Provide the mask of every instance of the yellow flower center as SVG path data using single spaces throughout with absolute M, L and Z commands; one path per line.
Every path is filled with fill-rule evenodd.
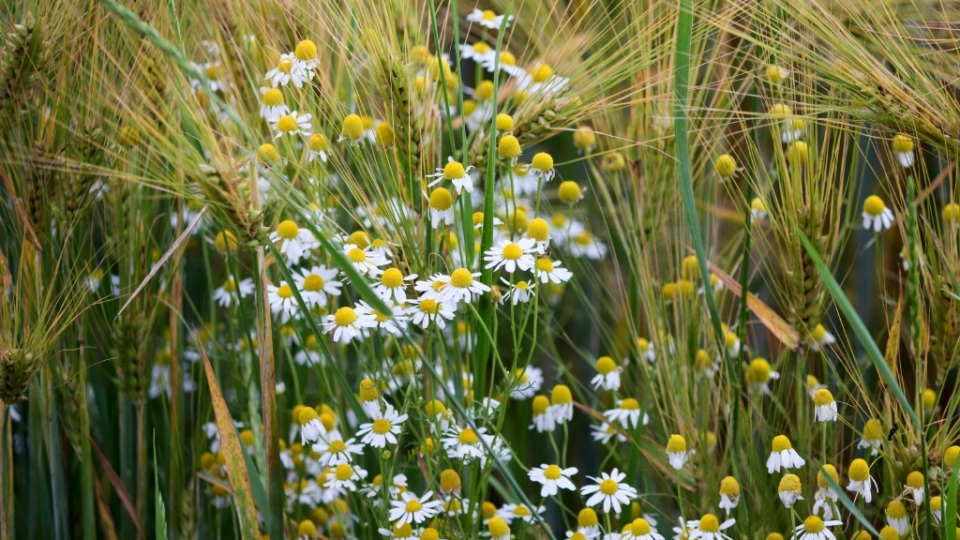
M 718 175 L 723 178 L 727 178 L 733 175 L 736 171 L 737 165 L 735 160 L 730 154 L 723 154 L 715 161 L 715 169 Z
M 305 537 L 316 537 L 317 531 L 315 524 L 310 520 L 303 520 L 298 526 L 298 536 Z
M 310 274 L 304 278 L 303 284 L 303 288 L 308 291 L 314 292 L 322 290 L 325 284 L 323 279 L 320 275 L 314 274 Z
M 277 130 L 284 132 L 288 132 L 295 131 L 298 127 L 297 120 L 293 116 L 289 115 L 284 115 L 278 120 L 277 125 Z
M 731 476 L 728 476 L 721 480 L 720 489 L 720 494 L 730 496 L 740 496 L 740 488 L 739 484 L 736 479 Z
M 550 480 L 556 480 L 562 477 L 562 470 L 556 465 L 550 464 L 544 471 L 544 477 Z
M 537 64 L 530 72 L 532 79 L 535 83 L 542 83 L 548 80 L 553 73 L 553 68 L 546 64 Z
M 625 398 L 621 403 L 620 408 L 624 410 L 639 410 L 640 406 L 639 402 L 633 398 Z
M 572 403 L 572 393 L 567 385 L 559 384 L 552 389 L 551 396 L 552 404 L 568 404 Z
M 490 100 L 493 96 L 494 87 L 492 81 L 485 80 L 478 84 L 475 90 L 474 95 L 475 98 L 480 101 L 485 101 Z
M 233 278 L 229 278 L 229 279 L 225 281 L 222 288 L 226 292 L 234 292 L 237 290 L 235 281 Z
M 395 268 L 389 268 L 383 272 L 381 279 L 381 284 L 386 287 L 392 289 L 400 287 L 403 285 L 403 276 L 399 269 Z
M 276 148 L 271 144 L 267 143 L 260 146 L 257 151 L 258 163 L 264 164 L 276 162 L 279 158 L 279 153 Z
M 817 473 L 817 483 L 820 488 L 826 489 L 830 487 L 830 485 L 823 471 L 836 483 L 839 483 L 839 476 L 835 467 L 829 464 L 823 465 L 823 470 Z
M 773 452 L 778 453 L 783 451 L 792 449 L 792 445 L 790 441 L 785 435 L 779 435 L 775 436 L 772 442 L 772 448 Z
M 598 518 L 596 512 L 591 508 L 584 508 L 579 512 L 578 517 L 578 527 L 592 527 L 598 525 Z
M 755 196 L 751 202 L 751 209 L 758 212 L 764 212 L 767 210 L 765 205 L 761 199 Z
M 420 511 L 422 507 L 422 505 L 418 499 L 412 499 L 406 502 L 405 511 L 409 513 L 414 513 Z
M 578 201 L 582 195 L 582 191 L 579 185 L 574 181 L 568 180 L 561 183 L 558 190 L 558 195 L 561 200 L 566 203 L 572 203 Z
M 482 19 L 488 21 L 494 21 L 496 18 L 496 13 L 490 10 L 485 10 L 482 14 Z
M 896 519 L 901 519 L 906 517 L 906 509 L 902 502 L 895 500 L 888 504 L 886 512 L 889 517 Z
M 814 399 L 816 407 L 828 405 L 834 403 L 834 398 L 832 394 L 829 390 L 825 389 L 818 389 L 815 394 Z
M 861 482 L 867 481 L 869 477 L 869 464 L 864 460 L 858 458 L 851 462 L 848 473 L 849 478 L 854 481 Z
M 359 387 L 359 393 L 361 401 L 365 402 L 376 401 L 379 397 L 379 392 L 375 383 L 368 378 L 361 380 Z
M 350 114 L 342 121 L 341 135 L 352 140 L 358 140 L 363 136 L 364 128 L 363 120 L 357 114 Z
M 960 454 L 960 446 L 953 445 L 949 447 L 945 452 L 943 462 L 949 468 L 953 468 L 957 459 Z
M 817 516 L 811 515 L 804 520 L 804 530 L 809 533 L 818 533 L 824 530 L 824 523 L 821 518 Z
M 531 220 L 527 229 L 527 236 L 539 242 L 543 242 L 549 240 L 550 229 L 548 224 L 543 218 L 536 218 Z
M 381 147 L 386 148 L 393 145 L 395 138 L 395 133 L 391 125 L 386 122 L 382 122 L 376 127 L 375 136 L 375 142 Z
M 541 152 L 536 154 L 533 158 L 531 162 L 531 166 L 536 169 L 543 171 L 548 171 L 554 168 L 554 161 L 551 155 L 547 153 Z
M 880 421 L 876 419 L 870 419 L 865 423 L 863 430 L 863 438 L 870 441 L 882 440 L 883 436 L 883 430 Z
M 503 132 L 508 132 L 512 130 L 514 125 L 514 121 L 512 117 L 507 114 L 501 113 L 496 116 L 496 130 Z
M 264 104 L 268 106 L 273 107 L 281 105 L 284 103 L 284 99 L 283 95 L 281 91 L 275 88 L 269 88 L 264 94 L 262 99 Z
M 799 493 L 802 488 L 800 478 L 793 474 L 786 474 L 780 481 L 778 489 L 779 492 L 786 492 Z
M 881 215 L 886 207 L 883 201 L 880 197 L 871 194 L 865 201 L 863 207 L 864 212 L 871 216 L 875 217 Z
M 284 299 L 288 299 L 293 297 L 293 293 L 291 288 L 288 284 L 283 284 L 278 288 L 277 293 L 278 297 Z
M 516 289 L 517 289 L 525 291 L 529 290 L 529 285 L 526 281 L 520 280 L 522 281 L 519 281 L 514 285 Z
M 677 454 L 682 453 L 686 451 L 686 443 L 684 437 L 680 435 L 674 434 L 669 438 L 666 449 L 668 453 Z
M 619 487 L 616 481 L 612 479 L 608 478 L 602 481 L 600 485 L 600 490 L 603 494 L 608 495 L 612 495 L 618 492 Z
M 408 522 L 401 527 L 394 526 L 393 531 L 395 537 L 400 538 L 407 538 L 412 536 L 412 525 Z
M 436 314 L 438 310 L 439 306 L 438 302 L 436 300 L 427 298 L 420 300 L 419 307 L 420 311 L 424 313 L 431 314 Z
M 589 127 L 584 126 L 579 128 L 573 135 L 573 140 L 576 147 L 582 150 L 595 146 L 596 142 L 596 136 L 594 131 Z
M 751 363 L 748 369 L 748 376 L 751 381 L 758 384 L 766 382 L 770 380 L 771 372 L 770 364 L 765 359 L 754 359 Z
M 380 435 L 383 435 L 389 432 L 392 426 L 388 420 L 384 419 L 378 419 L 373 422 L 372 428 L 374 432 Z
M 945 206 L 943 210 L 942 215 L 944 222 L 950 224 L 954 224 L 960 221 L 960 206 L 956 203 L 950 203 Z
M 347 307 L 342 307 L 337 310 L 334 317 L 336 325 L 340 327 L 350 326 L 356 321 L 358 317 L 356 312 L 353 308 Z
M 295 49 L 295 56 L 302 61 L 309 61 L 315 59 L 317 56 L 317 46 L 310 40 L 302 40 L 297 45 Z
M 510 535 L 510 530 L 508 525 L 502 518 L 496 517 L 492 517 L 488 523 L 488 530 L 493 538 L 498 538 Z
M 523 250 L 521 246 L 515 243 L 508 243 L 503 247 L 502 251 L 502 255 L 504 259 L 517 260 L 523 256 Z
M 895 153 L 908 153 L 914 151 L 914 142 L 910 137 L 904 134 L 897 134 L 892 141 L 892 147 Z
M 473 429 L 465 428 L 460 433 L 458 437 L 458 441 L 460 444 L 471 445 L 476 445 L 479 440 L 477 433 Z
M 345 481 L 350 479 L 353 475 L 353 471 L 351 466 L 345 463 L 344 463 L 337 466 L 335 470 L 335 477 L 340 481 Z
M 532 410 L 534 416 L 544 414 L 547 410 L 550 404 L 548 398 L 542 395 L 536 395 L 532 401 Z
M 598 358 L 596 368 L 599 374 L 605 375 L 610 373 L 616 370 L 617 366 L 613 359 L 608 356 Z M 538 260 L 538 269 L 540 269 L 539 262 Z
M 295 222 L 291 220 L 284 220 L 277 226 L 277 233 L 280 238 L 290 240 L 297 238 L 299 234 L 299 229 Z
M 924 487 L 924 477 L 922 473 L 918 471 L 914 471 L 908 474 L 906 481 L 907 486 L 913 489 L 920 489 Z
M 522 505 L 518 505 L 513 509 L 513 514 L 517 516 L 530 516 L 531 514 L 529 510 L 526 506 Z
M 366 252 L 362 249 L 354 247 L 347 253 L 347 257 L 354 263 L 361 263 L 367 260 Z
M 717 518 L 712 514 L 705 514 L 701 519 L 699 525 L 699 529 L 704 532 L 719 532 L 719 522 Z
M 453 204 L 452 196 L 449 190 L 441 187 L 433 190 L 430 195 L 430 208 L 440 211 L 445 211 L 451 208 Z
M 473 282 L 473 277 L 470 271 L 465 268 L 458 268 L 452 272 L 450 282 L 451 285 L 458 288 L 467 288 L 471 286 Z
M 507 51 L 501 51 L 500 56 L 500 64 L 512 66 L 516 65 L 516 57 L 511 52 Z M 525 92 L 520 91 L 516 93 L 518 95 Z M 516 100 L 516 94 L 514 99 Z
M 344 452 L 346 451 L 346 446 L 344 442 L 340 440 L 335 440 L 330 443 L 328 450 L 329 452 L 334 454 Z
M 330 143 L 326 136 L 322 134 L 317 133 L 312 135 L 309 140 L 308 143 L 310 149 L 315 152 L 325 151 L 325 150 L 329 149 Z
M 787 159 L 792 164 L 804 164 L 808 161 L 809 155 L 809 150 L 807 144 L 802 141 L 797 141 L 790 145 L 787 150 Z
M 521 147 L 517 138 L 512 135 L 506 135 L 499 140 L 498 147 L 498 152 L 501 157 L 512 159 L 520 155 L 521 151 Z
M 642 518 L 636 518 L 630 526 L 631 531 L 634 536 L 640 536 L 649 534 L 652 530 L 650 525 L 648 521 Z

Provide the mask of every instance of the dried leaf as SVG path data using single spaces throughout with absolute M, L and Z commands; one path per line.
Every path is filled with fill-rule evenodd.
M 769 331 L 775 335 L 784 345 L 793 350 L 800 351 L 802 346 L 799 334 L 791 325 L 753 294 L 747 292 L 747 306 Z M 736 280 L 721 270 L 713 263 L 708 260 L 708 265 L 711 271 L 716 274 L 728 289 L 737 297 L 741 297 L 742 293 L 740 285 Z

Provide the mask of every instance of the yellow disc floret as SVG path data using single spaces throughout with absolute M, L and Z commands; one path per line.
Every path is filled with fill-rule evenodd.
M 502 158 L 513 159 L 519 156 L 521 152 L 521 147 L 517 138 L 512 135 L 505 135 L 500 140 L 498 144 L 498 153 Z
M 716 161 L 714 165 L 715 170 L 720 177 L 724 178 L 728 178 L 734 175 L 737 169 L 737 164 L 735 159 L 729 154 L 722 154 Z
M 342 121 L 341 134 L 342 137 L 356 141 L 363 137 L 364 129 L 364 124 L 362 119 L 357 114 L 350 114 Z

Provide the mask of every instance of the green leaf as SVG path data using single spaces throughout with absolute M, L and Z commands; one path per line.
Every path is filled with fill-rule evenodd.
M 158 478 L 158 466 L 156 460 L 156 435 L 154 432 L 153 449 L 154 472 L 155 480 L 154 478 L 155 487 L 154 491 L 155 501 L 155 539 L 169 539 L 166 520 L 165 507 L 160 490 L 160 484 Z
M 257 508 L 269 508 L 267 491 L 259 474 L 249 474 L 252 492 Z M 257 471 L 255 464 L 246 448 L 242 446 L 243 454 L 248 471 Z M 270 526 L 271 516 L 270 512 L 262 512 L 261 516 L 264 530 L 270 530 Z
M 809 240 L 796 224 L 793 225 L 804 247 L 817 269 L 820 276 L 849 325 L 857 336 L 884 382 L 888 387 L 918 430 L 922 431 L 922 426 L 919 420 L 891 371 L 877 345 L 840 286 Z
M 958 473 L 960 473 L 960 458 L 955 463 L 948 482 L 946 503 L 943 516 L 943 525 L 944 529 L 942 535 L 943 540 L 957 540 L 956 535 L 958 502 L 957 498 L 958 494 Z

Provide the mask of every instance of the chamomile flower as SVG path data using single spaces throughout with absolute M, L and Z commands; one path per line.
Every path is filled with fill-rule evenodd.
M 409 417 L 405 414 L 399 414 L 392 406 L 388 404 L 385 411 L 376 419 L 373 422 L 362 424 L 357 431 L 356 435 L 361 438 L 361 442 L 374 448 L 385 448 L 388 443 L 392 445 L 397 444 L 397 437 L 401 432 L 403 423 Z
M 291 264 L 296 265 L 309 251 L 319 247 L 319 243 L 309 229 L 301 228 L 292 220 L 284 220 L 279 223 L 275 231 L 269 235 L 270 240 L 275 243 L 280 243 L 279 249 L 280 253 L 284 255 Z
M 574 467 L 563 469 L 554 464 L 541 464 L 541 466 L 530 469 L 528 475 L 530 480 L 542 484 L 541 493 L 541 497 L 554 496 L 558 494 L 560 489 L 564 489 L 575 491 L 577 487 L 570 481 L 569 477 L 577 473 L 578 469 Z
M 639 402 L 633 398 L 625 398 L 627 399 L 618 400 L 616 408 L 605 411 L 603 414 L 609 421 L 618 423 L 625 429 L 636 429 L 640 423 L 641 413 L 643 417 L 643 425 L 647 425 L 649 421 L 649 416 L 641 411 Z
M 279 89 L 273 88 L 261 87 L 260 91 L 262 95 L 261 100 L 260 116 L 269 122 L 274 122 L 283 116 L 289 114 L 289 109 L 285 103 L 283 94 Z
M 453 426 L 445 434 L 441 441 L 451 459 L 458 459 L 465 464 L 475 459 L 479 460 L 481 464 L 485 462 L 487 455 L 486 444 L 492 447 L 493 437 L 486 434 L 486 428 L 481 427 L 476 429 L 465 427 Z
M 532 297 L 533 299 L 534 292 L 529 283 L 523 279 L 511 284 L 501 277 L 501 281 L 510 289 L 501 297 L 500 302 L 505 302 L 510 301 L 512 305 L 516 306 L 520 303 L 527 303 Z
M 462 301 L 469 302 L 473 301 L 485 292 L 490 292 L 490 288 L 479 280 L 481 272 L 472 272 L 466 268 L 457 268 L 451 273 L 444 286 L 440 290 L 441 297 L 454 304 L 457 304 Z
M 872 498 L 873 491 L 878 490 L 877 482 L 870 474 L 868 463 L 865 460 L 857 458 L 851 462 L 848 472 L 849 483 L 846 489 L 855 493 L 863 497 L 866 503 L 870 503 Z
M 303 346 L 294 356 L 294 361 L 297 365 L 306 366 L 313 366 L 318 364 L 322 364 L 323 360 L 319 351 L 319 346 L 316 337 L 312 334 L 307 337 Z
M 501 240 L 486 252 L 484 259 L 487 263 L 486 268 L 491 268 L 495 271 L 502 268 L 509 273 L 513 273 L 518 269 L 528 271 L 534 267 L 535 263 L 533 252 L 536 243 L 533 239 L 521 238 L 515 242 L 508 240 Z
M 778 494 L 780 499 L 786 508 L 791 508 L 794 503 L 798 500 L 802 500 L 802 485 L 798 476 L 793 474 L 786 474 L 781 479 L 778 488 Z
M 596 511 L 589 507 L 585 507 L 579 511 L 577 519 L 577 532 L 588 538 L 594 538 L 600 534 L 601 530 L 598 518 Z M 569 532 L 567 537 L 570 538 Z
M 492 516 L 487 522 L 487 526 L 488 532 L 482 536 L 490 536 L 492 540 L 509 540 L 511 536 L 509 526 L 505 520 L 498 516 Z
M 540 389 L 544 380 L 542 369 L 532 366 L 528 366 L 524 368 L 519 368 L 515 370 L 511 388 L 511 398 L 517 400 L 527 399 L 535 396 Z
M 325 441 L 322 439 L 312 447 L 313 451 L 321 454 L 319 462 L 322 467 L 335 467 L 342 463 L 349 463 L 353 462 L 353 455 L 362 455 L 363 451 L 363 446 L 359 444 L 352 438 L 345 441 L 338 438 Z
M 900 500 L 895 499 L 888 503 L 885 514 L 889 526 L 893 527 L 902 538 L 908 532 L 910 527 L 909 520 L 905 506 Z
M 608 513 L 613 510 L 615 514 L 620 515 L 622 505 L 629 505 L 630 501 L 637 497 L 637 490 L 623 481 L 626 477 L 626 473 L 619 472 L 615 467 L 611 473 L 602 472 L 601 477 L 586 477 L 596 483 L 581 487 L 581 495 L 586 496 L 590 495 L 585 504 L 590 507 L 598 507 L 602 503 L 603 512 Z
M 535 523 L 537 519 L 544 511 L 545 507 L 541 506 L 532 510 L 524 504 L 517 504 L 509 503 L 503 505 L 497 512 L 497 516 L 501 518 L 510 525 L 515 519 L 519 519 L 527 523 Z
M 402 526 L 407 523 L 419 524 L 429 521 L 442 509 L 443 501 L 437 500 L 433 500 L 433 492 L 429 491 L 419 498 L 410 491 L 405 491 L 400 494 L 400 499 L 391 501 L 391 507 L 389 513 L 389 519 L 397 526 Z
M 686 442 L 683 436 L 676 434 L 670 435 L 666 448 L 666 452 L 671 466 L 676 470 L 682 469 L 689 458 L 691 451 L 687 450 Z
M 765 393 L 769 393 L 769 381 L 779 379 L 779 373 L 771 368 L 770 364 L 764 359 L 760 358 L 752 360 L 747 370 L 746 377 L 750 390 L 754 392 Z
M 869 419 L 864 426 L 861 440 L 857 443 L 857 448 L 871 448 L 871 456 L 875 456 L 879 454 L 879 450 L 883 442 L 884 436 L 882 425 L 878 419 Z
M 601 388 L 606 390 L 615 391 L 619 389 L 621 383 L 620 374 L 622 368 L 615 363 L 609 356 L 604 356 L 597 359 L 596 368 L 598 374 L 591 380 L 591 384 L 595 390 Z
M 536 259 L 535 266 L 535 273 L 540 282 L 546 284 L 551 282 L 555 284 L 561 284 L 570 280 L 574 274 L 567 269 L 562 267 L 561 261 L 555 261 L 545 256 L 541 256 Z
M 940 525 L 942 518 L 942 496 L 936 496 L 931 498 L 929 503 L 933 520 L 935 524 Z
M 267 288 L 268 292 L 268 298 L 271 311 L 273 314 L 279 316 L 282 321 L 286 321 L 298 315 L 298 306 L 291 287 L 285 282 L 281 281 L 279 286 L 268 284 Z
M 377 324 L 376 318 L 370 313 L 363 313 L 352 307 L 346 306 L 338 309 L 335 313 L 324 316 L 324 333 L 334 332 L 333 337 L 334 341 L 348 343 L 354 339 L 362 338 L 363 333 L 363 329 L 375 327 Z
M 924 488 L 925 479 L 923 473 L 919 471 L 911 471 L 907 477 L 904 486 L 904 491 L 913 497 L 915 504 L 919 506 L 923 503 L 925 492 L 925 486 Z
M 308 113 L 298 116 L 297 111 L 293 111 L 288 114 L 283 115 L 279 117 L 273 122 L 271 122 L 271 129 L 276 133 L 273 138 L 275 140 L 285 135 L 294 136 L 310 137 L 312 134 L 312 124 L 311 126 L 312 115 Z
M 327 432 L 316 410 L 311 407 L 301 406 L 297 419 L 300 426 L 300 432 L 303 446 L 311 444 L 321 439 Z
M 839 476 L 835 467 L 829 464 L 824 464 L 819 472 L 818 470 L 817 479 L 818 490 L 815 494 L 815 501 L 813 507 L 813 513 L 816 514 L 823 508 L 823 519 L 829 520 L 834 517 L 834 508 L 839 495 L 830 485 L 825 476 L 824 471 L 832 479 L 834 483 L 839 484 Z
M 758 197 L 756 197 L 751 200 L 750 205 L 750 211 L 752 216 L 754 220 L 758 221 L 762 221 L 766 219 L 768 214 L 767 208 L 763 201 Z
M 294 274 L 294 281 L 306 305 L 311 308 L 320 305 L 326 305 L 328 296 L 335 297 L 339 296 L 342 283 L 336 280 L 340 271 L 336 269 L 329 269 L 322 265 L 318 265 L 308 269 L 304 268 Z
M 375 253 L 369 245 L 365 248 L 361 248 L 355 244 L 349 243 L 344 246 L 343 251 L 347 258 L 358 272 L 373 277 L 378 277 L 382 271 L 379 267 L 387 264 L 390 262 L 382 253 Z
M 643 518 L 637 518 L 625 526 L 621 534 L 621 540 L 664 540 L 664 537 L 654 530 L 651 523 L 647 520 Z
M 781 141 L 785 144 L 790 144 L 799 140 L 802 139 L 805 129 L 805 125 L 802 119 L 795 117 L 790 117 L 782 122 Z
M 810 333 L 810 345 L 813 350 L 819 350 L 824 347 L 835 343 L 836 339 L 834 335 L 828 331 L 822 324 L 818 324 Z
M 549 399 L 543 395 L 536 395 L 532 401 L 532 422 L 531 429 L 535 429 L 540 433 L 547 431 L 553 431 L 555 427 L 555 423 L 553 418 L 549 411 L 550 403 Z
M 461 57 L 462 60 L 473 60 L 474 62 L 481 63 L 487 58 L 495 54 L 494 49 L 487 43 L 481 41 L 471 44 L 466 44 L 460 45 Z
M 383 271 L 380 277 L 380 282 L 374 286 L 374 290 L 381 299 L 388 302 L 392 301 L 401 305 L 407 302 L 405 283 L 416 279 L 417 275 L 413 274 L 404 277 L 402 273 L 398 268 L 392 267 Z
M 789 438 L 783 435 L 776 435 L 772 442 L 772 450 L 767 462 L 768 473 L 780 472 L 781 468 L 786 469 L 800 468 L 805 464 L 805 460 L 793 449 Z
M 373 316 L 376 324 L 371 328 L 377 328 L 395 336 L 399 336 L 403 334 L 405 328 L 408 326 L 409 318 L 405 313 L 396 306 L 390 315 L 388 315 L 374 308 L 362 300 L 359 300 L 356 310 L 360 314 Z
M 888 208 L 880 197 L 871 194 L 864 202 L 862 215 L 864 228 L 878 233 L 891 227 L 894 217 L 892 211 Z
M 817 422 L 837 421 L 839 416 L 838 414 L 836 402 L 831 392 L 825 388 L 821 388 L 816 391 L 814 398 L 815 410 L 815 418 Z
M 722 181 L 736 176 L 739 169 L 735 158 L 729 154 L 723 154 L 718 157 L 714 164 L 715 171 Z
M 265 78 L 273 88 L 284 86 L 292 82 L 298 88 L 302 88 L 304 84 L 311 76 L 305 63 L 296 58 L 294 54 L 287 53 L 280 56 L 277 67 L 267 72 Z
M 573 414 L 573 401 L 572 394 L 568 386 L 561 384 L 556 384 L 551 392 L 551 404 L 548 413 L 556 424 L 562 424 L 572 420 Z
M 618 441 L 622 443 L 628 440 L 618 429 L 615 424 L 608 422 L 602 422 L 604 423 L 591 425 L 591 436 L 594 441 L 600 442 L 603 444 L 608 444 L 613 437 L 616 436 Z
M 465 190 L 470 193 L 474 190 L 473 180 L 469 173 L 473 168 L 472 166 L 465 166 L 460 162 L 456 161 L 450 156 L 446 165 L 442 168 L 437 168 L 435 173 L 426 177 L 435 179 L 428 184 L 431 188 L 442 181 L 448 181 L 452 182 L 458 194 Z
M 544 152 L 535 154 L 530 163 L 530 168 L 541 180 L 548 182 L 552 180 L 556 174 L 553 157 L 549 154 Z
M 415 533 L 410 523 L 405 523 L 401 526 L 394 526 L 390 529 L 379 528 L 378 532 L 386 538 L 392 538 L 398 540 L 422 540 L 422 538 Z
M 314 133 L 308 139 L 306 147 L 307 162 L 313 162 L 318 156 L 324 164 L 328 159 L 327 153 L 330 149 L 330 142 L 328 138 L 321 133 Z
M 345 463 L 341 463 L 335 467 L 332 477 L 329 478 L 325 487 L 328 489 L 340 491 L 345 493 L 355 491 L 358 489 L 357 483 L 364 479 L 368 472 L 358 466 Z
M 827 522 L 815 515 L 811 515 L 806 518 L 803 523 L 795 528 L 795 534 L 794 538 L 797 540 L 836 540 L 836 536 L 827 528 L 844 524 L 839 520 L 830 520 L 827 518 Z
M 230 276 L 221 287 L 215 290 L 214 295 L 214 300 L 222 307 L 228 308 L 235 304 L 239 299 L 243 299 L 253 294 L 255 287 L 252 278 L 246 278 L 238 282 L 233 276 Z
M 732 518 L 720 523 L 716 516 L 712 514 L 705 514 L 698 520 L 692 520 L 687 522 L 686 526 L 689 530 L 689 540 L 731 540 L 731 537 L 721 532 L 733 526 L 736 521 Z
M 504 21 L 505 15 L 498 15 L 494 12 L 490 10 L 486 10 L 474 9 L 471 13 L 466 16 L 467 22 L 477 23 L 486 28 L 494 30 L 499 30 L 503 24 L 504 28 L 508 28 L 513 19 L 513 15 L 506 16 L 506 23 L 504 26 Z
M 719 492 L 720 496 L 719 508 L 724 510 L 729 517 L 730 512 L 737 507 L 740 497 L 740 486 L 736 479 L 731 476 L 727 476 L 721 480 Z
M 449 226 L 454 225 L 454 206 L 452 194 L 446 188 L 438 187 L 429 193 L 429 212 L 431 227 L 436 229 L 441 225 Z
M 895 136 L 891 144 L 892 149 L 898 161 L 903 168 L 909 168 L 914 164 L 915 160 L 915 152 L 914 154 L 915 144 L 913 139 L 902 133 Z
M 569 85 L 569 79 L 556 74 L 551 66 L 545 63 L 540 62 L 532 65 L 528 71 L 518 66 L 504 66 L 504 70 L 516 79 L 516 83 L 518 91 L 525 91 L 532 95 L 538 94 L 551 95 L 558 93 L 566 89 Z
M 439 300 L 434 297 L 426 295 L 422 295 L 419 299 L 412 300 L 412 305 L 406 310 L 405 314 L 411 317 L 412 323 L 419 326 L 424 329 L 428 328 L 432 322 L 442 329 L 446 327 L 446 321 L 454 319 L 455 314 L 454 309 L 456 304 L 443 300 Z

